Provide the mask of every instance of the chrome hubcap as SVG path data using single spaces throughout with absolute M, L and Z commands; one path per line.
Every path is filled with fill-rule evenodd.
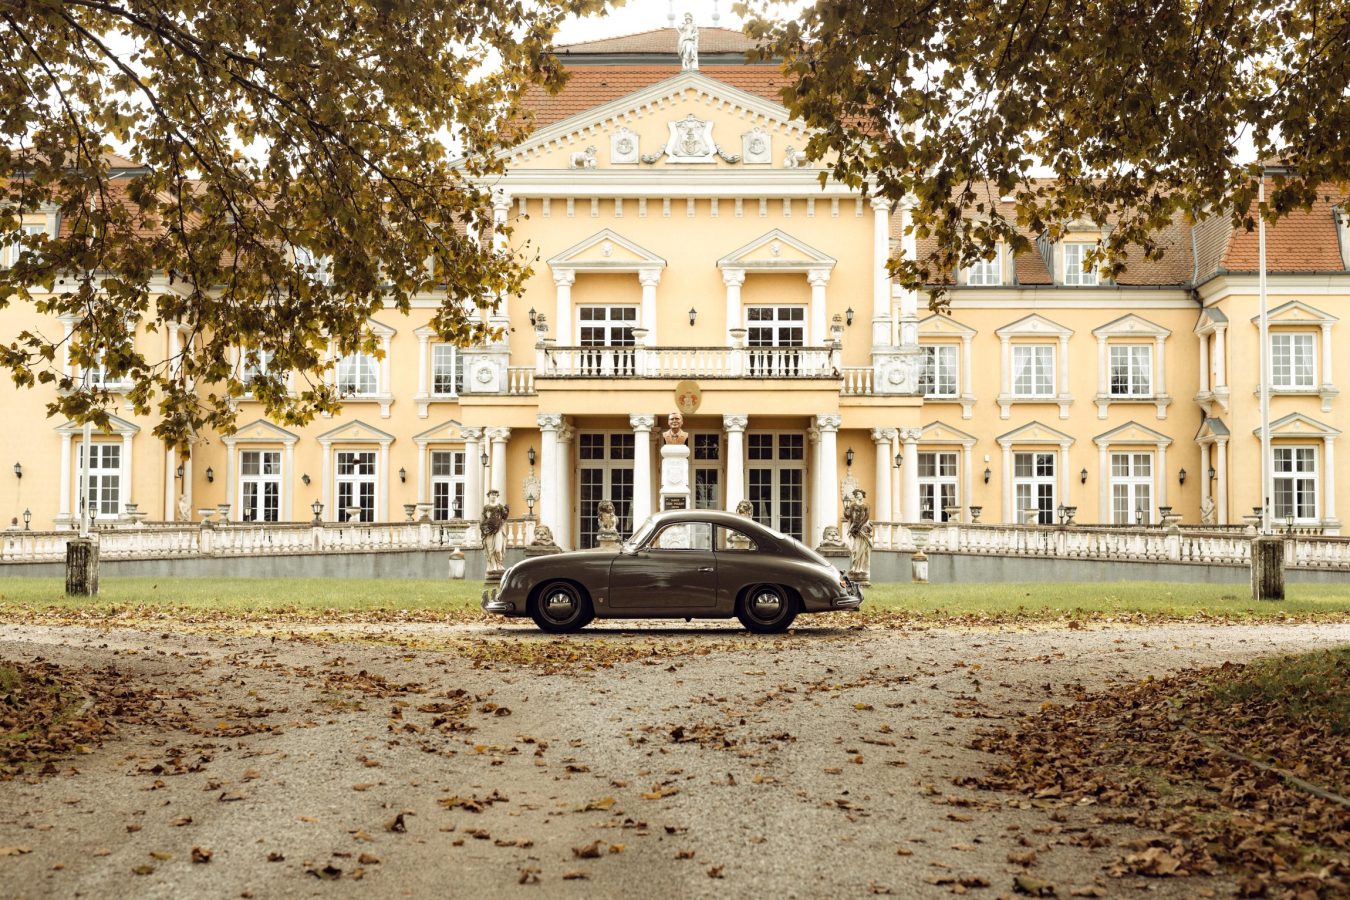
M 774 617 L 781 607 L 782 601 L 778 596 L 769 592 L 765 592 L 756 595 L 752 602 L 753 611 L 757 616 L 766 617 Z
M 550 594 L 547 598 L 545 605 L 547 613 L 553 618 L 565 618 L 572 610 L 575 604 L 574 600 L 567 592 L 559 591 Z

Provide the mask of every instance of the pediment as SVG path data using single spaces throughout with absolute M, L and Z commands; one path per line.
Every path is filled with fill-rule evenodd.
M 462 442 L 464 438 L 462 423 L 452 419 L 417 434 L 413 437 L 413 441 L 420 446 L 436 442 Z
M 394 436 L 372 426 L 358 419 L 341 425 L 317 437 L 318 443 L 326 445 L 340 442 L 351 443 L 375 443 L 388 444 L 394 441 Z
M 1337 437 L 1342 433 L 1338 430 L 1301 413 L 1291 413 L 1269 424 L 1272 438 L 1316 438 Z M 1253 430 L 1253 434 L 1259 435 L 1261 430 L 1259 426 Z
M 932 314 L 918 322 L 918 334 L 922 337 L 963 336 L 973 336 L 978 333 L 976 329 L 958 322 L 948 316 L 937 314 Z
M 762 270 L 799 271 L 813 269 L 832 269 L 836 262 L 834 258 L 779 229 L 774 229 L 716 261 L 719 268 Z
M 222 442 L 228 446 L 241 441 L 260 442 L 279 442 L 284 444 L 293 445 L 298 441 L 298 435 L 288 431 L 275 424 L 264 419 L 259 419 L 238 428 L 233 434 L 222 437 Z
M 1200 444 L 1210 443 L 1217 439 L 1227 440 L 1231 435 L 1230 430 L 1222 420 L 1214 417 L 1207 417 L 1202 423 L 1195 436 L 1195 441 Z
M 921 443 L 959 443 L 966 446 L 973 445 L 977 440 L 974 436 L 939 421 L 935 421 L 923 426 L 919 439 Z
M 646 268 L 662 268 L 666 266 L 666 260 L 636 243 L 620 235 L 607 227 L 547 260 L 553 270 L 600 271 L 635 271 Z
M 1005 446 L 1017 443 L 1072 444 L 1075 439 L 1067 434 L 1037 421 L 1034 421 L 1001 435 L 996 438 L 998 443 Z
M 578 174 L 611 167 L 704 163 L 752 165 L 766 163 L 781 165 L 788 145 L 804 146 L 807 132 L 780 103 L 735 87 L 692 69 L 546 126 L 503 154 L 511 167 L 578 169 Z M 699 127 L 687 127 L 691 116 L 699 120 Z M 685 139 L 689 141 L 687 153 L 680 150 Z
M 1133 420 L 1092 438 L 1095 444 L 1102 446 L 1124 444 L 1143 444 L 1169 446 L 1172 442 L 1171 438 L 1155 430 L 1142 425 Z
M 1169 337 L 1172 331 L 1135 314 L 1127 314 L 1093 330 L 1094 335 L 1100 337 Z
M 1337 317 L 1309 305 L 1301 301 L 1290 301 L 1269 311 L 1268 319 L 1271 324 L 1288 325 L 1314 325 L 1333 324 L 1338 321 Z M 1252 323 L 1259 323 L 1259 315 L 1251 318 Z
M 1207 307 L 1201 310 L 1194 330 L 1195 334 L 1207 334 L 1213 331 L 1216 326 L 1227 326 L 1230 318 L 1217 307 Z
M 1001 337 L 1008 336 L 1045 336 L 1068 337 L 1072 335 L 1073 331 L 1038 314 L 1031 314 L 1015 321 L 996 330 L 996 334 Z
M 141 430 L 139 426 L 118 416 L 110 414 L 108 417 L 109 423 L 107 428 L 94 428 L 93 433 L 99 435 L 106 435 L 110 434 L 119 435 L 137 434 Z M 84 425 L 68 421 L 54 429 L 57 433 L 79 435 L 83 433 Z

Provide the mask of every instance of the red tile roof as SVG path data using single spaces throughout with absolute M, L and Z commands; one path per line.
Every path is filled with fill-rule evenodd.
M 554 123 L 638 91 L 679 74 L 680 69 L 673 65 L 616 65 L 612 66 L 587 66 L 569 70 L 569 79 L 559 93 L 552 95 L 540 87 L 528 88 L 521 101 L 522 109 L 533 114 L 533 124 L 537 128 Z M 700 67 L 700 74 L 775 102 L 781 102 L 781 91 L 789 82 L 776 65 L 712 65 Z
M 636 33 L 556 46 L 552 52 L 561 57 L 597 54 L 628 54 L 677 53 L 679 34 L 675 28 L 663 28 Z M 699 54 L 734 53 L 743 53 L 755 47 L 756 43 L 742 32 L 718 27 L 699 27 Z
M 1309 209 L 1290 212 L 1273 225 L 1266 228 L 1267 257 L 1267 271 L 1290 272 L 1315 272 L 1344 271 L 1336 230 L 1334 209 L 1346 202 L 1346 194 L 1329 190 Z M 1257 229 L 1232 229 L 1221 264 L 1226 271 L 1256 271 L 1259 266 L 1259 245 Z M 1255 217 L 1255 205 L 1249 213 Z

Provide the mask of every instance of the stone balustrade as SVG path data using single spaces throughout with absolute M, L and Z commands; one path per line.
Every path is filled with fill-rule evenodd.
M 873 367 L 846 367 L 841 370 L 841 379 L 840 394 L 844 396 L 865 396 L 873 394 Z
M 477 523 L 459 520 L 433 523 L 255 523 L 187 525 L 101 529 L 94 531 L 103 559 L 158 559 L 209 556 L 258 556 L 315 553 L 370 552 L 450 549 L 481 546 Z M 0 564 L 64 561 L 67 542 L 77 534 L 73 531 L 11 531 L 0 532 Z M 534 519 L 514 519 L 506 523 L 507 547 L 525 547 L 534 538 Z
M 612 347 L 544 346 L 539 350 L 536 377 L 735 378 L 837 378 L 840 372 L 840 351 L 837 345 L 825 347 Z

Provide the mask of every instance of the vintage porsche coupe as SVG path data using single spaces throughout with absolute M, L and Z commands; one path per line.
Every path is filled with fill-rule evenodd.
M 861 590 L 824 558 L 797 541 L 735 514 L 703 510 L 660 513 L 647 520 L 617 552 L 593 550 L 530 557 L 506 569 L 497 592 L 484 595 L 483 610 L 509 616 L 530 616 L 540 629 L 557 634 L 576 631 L 597 618 L 737 618 L 751 632 L 772 633 L 787 629 L 799 613 L 855 610 L 862 604 Z

